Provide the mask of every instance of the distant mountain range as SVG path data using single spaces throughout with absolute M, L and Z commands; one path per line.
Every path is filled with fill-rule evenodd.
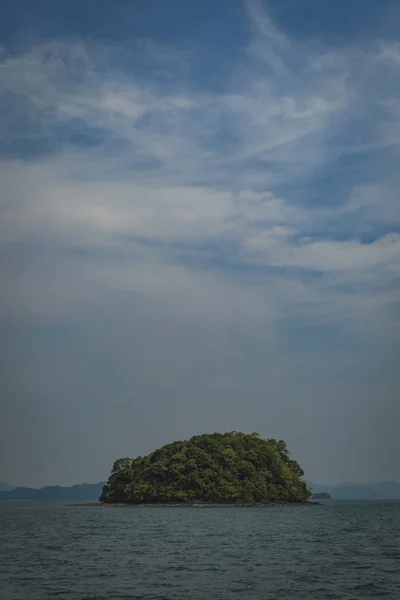
M 56 486 L 49 486 L 38 489 L 25 487 L 16 487 L 0 481 L 0 501 L 53 501 L 76 502 L 94 502 L 99 500 L 105 482 L 100 482 L 92 484 L 79 484 L 68 487 Z M 384 481 L 373 484 L 357 484 L 348 482 L 340 484 L 328 485 L 324 485 L 308 482 L 309 487 L 311 488 L 314 494 L 328 493 L 333 499 L 350 500 L 379 500 L 400 499 L 400 483 L 392 481 Z
M 326 492 L 334 499 L 349 500 L 357 500 L 400 499 L 400 483 L 393 481 L 384 481 L 379 483 L 369 484 L 357 484 L 349 482 L 331 485 L 324 485 L 307 482 L 314 494 Z
M 53 501 L 76 502 L 87 502 L 98 501 L 105 482 L 90 484 L 79 484 L 68 487 L 56 486 L 49 486 L 38 489 L 25 487 L 19 487 L 12 489 L 0 491 L 0 501 Z
M 5 491 L 10 491 L 16 488 L 18 486 L 14 486 L 10 484 L 3 482 L 0 481 L 0 492 Z

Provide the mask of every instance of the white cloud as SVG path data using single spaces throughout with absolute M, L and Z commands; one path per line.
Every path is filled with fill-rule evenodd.
M 323 176 L 341 160 L 348 126 L 361 129 L 367 141 L 363 148 L 393 148 L 397 140 L 393 134 L 397 121 L 395 85 L 386 78 L 370 100 L 367 88 L 376 77 L 376 63 L 390 70 L 396 67 L 397 46 L 377 45 L 367 49 L 317 52 L 311 47 L 292 41 L 275 27 L 259 2 L 247 3 L 255 34 L 225 93 L 186 86 L 178 79 L 137 78 L 115 67 L 107 57 L 108 48 L 93 44 L 56 42 L 36 47 L 24 55 L 3 55 L 0 76 L 6 106 L 3 145 L 34 138 L 53 147 L 26 161 L 6 158 L 0 163 L 3 219 L 1 229 L 3 244 L 27 243 L 41 235 L 57 246 L 120 249 L 122 256 L 130 256 L 131 244 L 140 249 L 141 263 L 113 265 L 108 277 L 104 266 L 101 278 L 124 290 L 127 282 L 147 282 L 147 267 L 158 282 L 147 287 L 155 296 L 169 293 L 168 282 L 179 272 L 175 285 L 199 312 L 207 303 L 198 292 L 193 298 L 189 290 L 209 288 L 210 298 L 222 297 L 229 304 L 234 293 L 259 306 L 261 284 L 251 279 L 252 270 L 265 268 L 264 281 L 269 283 L 268 296 L 268 315 L 292 311 L 298 297 L 301 315 L 305 304 L 315 313 L 315 300 L 328 303 L 335 315 L 357 302 L 386 314 L 387 303 L 382 295 L 372 308 L 369 298 L 376 293 L 370 288 L 360 291 L 334 291 L 341 282 L 374 280 L 388 287 L 399 263 L 399 204 L 393 181 L 379 165 L 371 183 L 368 171 L 344 172 L 348 182 L 326 201 Z M 162 64 L 167 69 L 176 61 L 182 73 L 188 74 L 188 56 L 180 57 L 172 48 Z M 141 52 L 156 64 L 163 52 L 149 40 L 141 42 Z M 86 148 L 67 137 L 71 131 L 97 137 L 97 143 Z M 314 186 L 320 175 L 319 192 L 321 203 L 309 200 L 307 186 Z M 224 280 L 231 282 L 220 289 L 214 265 L 225 265 Z M 316 272 L 324 274 L 326 288 L 303 278 Z M 373 126 L 358 118 L 377 110 Z M 352 139 L 345 153 L 358 153 Z M 267 269 L 284 270 L 277 280 Z M 391 120 L 391 131 L 384 129 L 388 112 Z M 193 267 L 181 264 L 190 258 Z M 368 231 L 368 241 L 361 238 Z
M 293 234 L 299 232 L 278 228 L 271 228 L 245 241 L 245 249 L 256 254 L 263 263 L 269 265 L 277 267 L 290 267 L 322 272 L 341 271 L 354 273 L 357 279 L 360 270 L 373 270 L 380 269 L 384 270 L 400 263 L 400 235 L 394 233 L 386 235 L 372 243 L 362 243 L 356 240 L 352 241 L 317 240 L 310 238 L 301 238 L 297 241 L 289 240 Z
M 399 184 L 398 46 L 371 40 L 367 46 L 326 48 L 322 42 L 296 41 L 279 31 L 264 10 L 265 2 L 248 2 L 252 36 L 240 59 L 217 54 L 212 78 L 192 64 L 194 56 L 146 39 L 130 46 L 89 41 L 35 44 L 25 53 L 0 54 L 0 318 L 3 333 L 2 370 L 7 394 L 4 438 L 12 447 L 12 426 L 19 432 L 24 414 L 28 452 L 38 464 L 43 458 L 32 451 L 32 414 L 42 428 L 36 435 L 39 445 L 56 431 L 63 445 L 59 464 L 70 458 L 71 440 L 77 438 L 99 464 L 113 456 L 150 450 L 166 441 L 208 428 L 255 430 L 293 441 L 293 452 L 311 466 L 316 456 L 310 445 L 324 448 L 328 464 L 346 436 L 354 465 L 366 464 L 365 453 L 374 447 L 372 460 L 388 471 L 386 456 L 375 453 L 376 420 L 370 418 L 373 435 L 364 432 L 365 446 L 358 458 L 354 449 L 360 439 L 360 415 L 380 414 L 380 436 L 388 422 L 396 423 L 398 388 L 400 239 Z M 102 428 L 107 430 L 107 444 L 97 442 Z M 214 89 L 219 68 L 224 76 Z

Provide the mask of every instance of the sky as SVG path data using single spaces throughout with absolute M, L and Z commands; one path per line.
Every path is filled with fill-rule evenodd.
M 201 433 L 237 430 L 285 440 L 311 482 L 399 480 L 400 298 L 400 7 L 397 0 L 227 0 L 192 2 L 185 0 L 68 0 L 2 0 L 0 12 L 0 385 L 0 480 L 29 487 L 106 480 L 115 458 L 145 454 L 165 443 Z

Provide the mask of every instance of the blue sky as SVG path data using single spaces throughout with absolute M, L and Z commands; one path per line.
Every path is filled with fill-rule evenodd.
M 398 197 L 400 153 L 400 11 L 397 2 L 258 0 L 190 3 L 179 1 L 60 2 L 3 2 L 0 30 L 0 203 L 3 217 L 0 226 L 2 296 L 0 303 L 2 381 L 0 479 L 30 485 L 104 479 L 115 457 L 146 453 L 161 444 L 196 433 L 236 429 L 285 439 L 311 481 L 399 479 L 397 429 L 400 416 L 398 362 L 399 344 L 400 206 Z

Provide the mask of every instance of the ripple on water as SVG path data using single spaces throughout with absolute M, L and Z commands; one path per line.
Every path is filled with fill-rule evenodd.
M 364 600 L 383 597 L 395 600 L 400 599 L 400 503 L 332 503 L 313 509 L 291 508 L 189 509 L 146 508 L 125 510 L 29 504 L 0 505 L 0 587 L 4 600 L 44 600 L 55 598 L 70 600 L 172 600 L 296 600 Z

